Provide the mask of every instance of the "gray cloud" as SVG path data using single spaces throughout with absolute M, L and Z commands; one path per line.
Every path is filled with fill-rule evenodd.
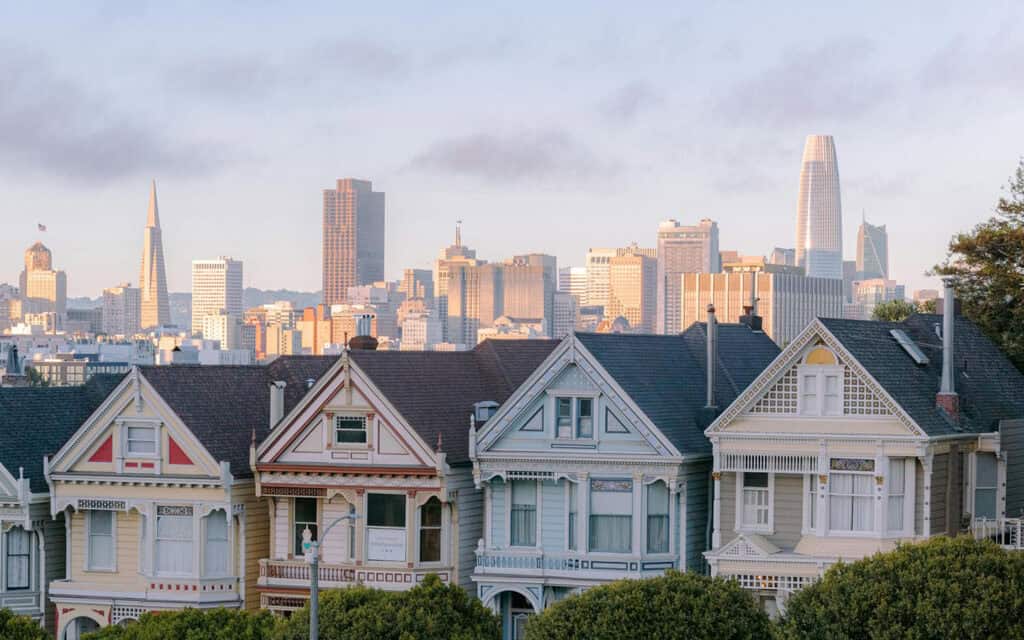
M 633 121 L 640 113 L 661 104 L 664 100 L 663 95 L 647 83 L 642 81 L 634 81 L 619 88 L 604 98 L 599 105 L 599 111 L 604 118 L 610 121 L 624 123 Z
M 613 164 L 606 162 L 566 131 L 559 129 L 521 132 L 513 135 L 482 132 L 439 141 L 414 158 L 409 165 L 414 169 L 464 176 L 497 183 L 552 182 L 582 182 L 609 175 L 615 168 Z
M 1006 88 L 1021 91 L 1020 68 L 1024 55 L 1024 41 L 1007 30 L 985 39 L 982 45 L 972 43 L 962 36 L 953 39 L 932 54 L 925 62 L 919 75 L 920 84 L 923 88 L 940 90 L 957 86 L 997 88 Z M 971 99 L 978 97 L 972 94 Z
M 174 66 L 166 71 L 164 85 L 171 90 L 183 90 L 205 96 L 228 100 L 250 100 L 264 97 L 285 86 L 303 84 L 309 80 L 306 76 L 291 75 L 284 73 L 282 68 L 269 60 L 253 56 L 223 55 L 198 58 L 188 63 Z
M 878 106 L 895 88 L 890 81 L 874 76 L 865 65 L 875 52 L 874 43 L 861 38 L 846 38 L 830 42 L 814 49 L 789 51 L 778 65 L 737 85 L 717 106 L 718 115 L 731 121 L 776 125 L 795 124 L 818 118 L 851 119 L 865 115 Z
M 158 127 L 118 112 L 102 98 L 87 91 L 84 86 L 59 76 L 44 57 L 38 54 L 0 45 L 0 141 L 0 168 L 12 174 L 39 174 L 86 182 L 100 183 L 129 176 L 162 174 L 191 175 L 207 172 L 219 162 L 216 149 L 191 146 L 167 139 Z
M 314 47 L 309 57 L 317 63 L 335 67 L 340 67 L 347 73 L 357 73 L 361 75 L 390 77 L 404 75 L 410 71 L 413 66 L 413 60 L 409 54 L 396 47 L 373 41 L 359 38 L 340 38 L 322 42 Z

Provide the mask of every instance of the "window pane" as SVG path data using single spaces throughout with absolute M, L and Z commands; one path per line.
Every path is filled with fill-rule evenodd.
M 668 553 L 669 529 L 669 493 L 666 485 L 662 482 L 656 482 L 648 486 L 647 495 L 647 552 L 652 553 Z
M 367 521 L 368 526 L 381 527 L 406 527 L 406 522 L 405 516 L 406 500 L 405 494 L 378 494 L 370 493 L 367 499 L 368 510 Z
M 156 452 L 156 442 L 155 429 L 151 427 L 128 427 L 128 453 L 133 454 L 152 454 Z
M 632 528 L 632 520 L 630 516 L 601 515 L 591 515 L 590 520 L 590 550 L 600 552 L 627 553 L 631 551 L 632 542 L 631 538 Z
M 305 555 L 305 551 L 302 546 L 304 541 L 304 531 L 308 528 L 311 535 L 311 540 L 318 540 L 318 528 L 317 524 L 318 502 L 316 498 L 295 498 L 293 502 L 294 513 L 293 518 L 293 554 L 297 556 Z
M 158 573 L 169 574 L 188 574 L 192 572 L 193 547 L 192 543 L 193 529 L 193 518 L 189 516 L 158 515 L 156 530 L 156 568 Z
M 7 533 L 6 584 L 8 590 L 29 589 L 30 585 L 31 534 L 20 527 L 14 527 Z
M 889 471 L 888 486 L 890 495 L 903 495 L 905 491 L 906 475 L 906 467 L 905 460 L 901 458 L 891 458 L 889 464 Z
M 978 488 L 975 492 L 975 518 L 981 518 L 994 519 L 996 516 L 996 488 L 984 489 Z
M 563 418 L 568 419 L 571 417 L 571 398 L 557 398 L 557 415 L 559 419 Z
M 297 522 L 310 522 L 315 523 L 317 520 L 317 500 L 313 498 L 294 498 L 295 509 L 294 520 Z
M 433 527 L 440 527 L 442 518 L 442 506 L 439 500 L 435 498 L 431 498 L 426 504 L 421 507 L 421 522 L 422 526 Z
M 891 495 L 888 500 L 888 512 L 887 514 L 888 522 L 887 526 L 890 531 L 898 532 L 903 531 L 903 513 L 905 497 L 901 495 Z
M 347 416 L 340 416 L 335 418 L 335 424 L 336 442 L 341 443 L 365 443 L 367 440 L 366 427 L 366 419 L 362 417 Z
M 420 534 L 420 562 L 439 562 L 441 558 L 441 533 L 440 529 L 421 529 Z
M 113 530 L 113 519 L 114 513 L 110 511 L 90 511 L 90 532 L 94 534 L 111 535 Z
M 510 528 L 511 544 L 515 546 L 534 546 L 536 542 L 536 501 L 537 485 L 535 481 L 519 480 L 513 480 L 511 486 L 512 502 L 510 512 Z
M 228 574 L 230 552 L 228 542 L 228 534 L 227 517 L 224 511 L 216 510 L 206 517 L 206 533 L 204 555 L 204 576 L 219 576 Z
M 536 494 L 537 496 L 536 482 L 531 480 L 513 480 L 511 483 L 512 503 L 522 505 L 536 505 Z
M 578 490 L 577 484 L 573 482 L 568 482 L 569 492 L 568 519 L 568 549 L 575 550 L 577 546 Z
M 748 472 L 743 474 L 743 479 L 744 487 L 751 487 L 768 488 L 768 473 L 752 473 Z
M 976 486 L 983 488 L 993 487 L 997 486 L 997 467 L 995 455 L 990 453 L 976 453 Z

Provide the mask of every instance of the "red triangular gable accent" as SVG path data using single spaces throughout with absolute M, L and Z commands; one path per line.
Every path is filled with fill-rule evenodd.
M 168 438 L 169 448 L 169 464 L 180 465 L 193 465 L 194 463 L 178 444 L 170 437 Z
M 112 435 L 110 435 L 100 446 L 88 460 L 88 462 L 92 462 L 107 463 L 112 462 L 113 445 L 112 440 Z

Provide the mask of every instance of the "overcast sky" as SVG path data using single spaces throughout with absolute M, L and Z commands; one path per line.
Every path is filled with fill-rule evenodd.
M 152 3 L 137 1 L 39 7 L 26 3 L 0 8 L 0 246 L 0 281 L 17 282 L 23 249 L 40 238 L 52 249 L 56 266 L 68 272 L 69 294 L 94 296 L 123 280 L 137 281 L 150 178 L 157 179 L 170 290 L 188 291 L 190 260 L 228 254 L 244 261 L 247 287 L 320 289 L 321 191 L 339 177 L 366 177 L 387 194 L 387 272 L 393 279 L 406 267 L 427 267 L 453 236 L 454 220 L 464 219 L 463 240 L 491 261 L 530 251 L 556 254 L 560 265 L 582 265 L 587 246 L 654 245 L 657 222 L 670 216 L 689 222 L 710 216 L 721 225 L 721 247 L 755 255 L 793 244 L 802 141 L 810 132 L 835 135 L 840 168 L 846 254 L 852 260 L 860 215 L 889 228 L 892 275 L 913 289 L 934 284 L 923 272 L 943 257 L 949 237 L 987 217 L 1024 149 L 1024 7 L 1021 3 L 861 2 L 857 3 L 733 2 L 703 3 L 438 3 L 240 2 Z

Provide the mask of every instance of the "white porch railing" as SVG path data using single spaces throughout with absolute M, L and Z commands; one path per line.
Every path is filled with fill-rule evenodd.
M 649 576 L 660 574 L 666 570 L 679 567 L 676 556 L 644 557 L 628 555 L 614 555 L 600 556 L 579 552 L 553 552 L 547 553 L 537 549 L 476 549 L 477 562 L 475 572 L 479 575 L 511 574 L 535 577 L 574 577 L 598 579 Z
M 1018 518 L 998 518 L 994 519 L 980 518 L 973 521 L 971 527 L 971 532 L 975 539 L 991 539 L 1001 546 L 1008 549 L 1019 550 L 1024 549 L 1024 538 L 1022 528 L 1024 524 L 1024 519 Z
M 360 584 L 382 589 L 399 590 L 410 588 L 421 581 L 429 573 L 436 573 L 441 581 L 447 583 L 451 581 L 453 568 L 449 566 L 408 568 L 382 567 L 371 565 L 347 564 L 318 564 L 318 581 L 321 588 L 338 588 Z M 288 560 L 260 559 L 258 585 L 265 587 L 308 587 L 310 583 L 311 567 L 305 560 Z

